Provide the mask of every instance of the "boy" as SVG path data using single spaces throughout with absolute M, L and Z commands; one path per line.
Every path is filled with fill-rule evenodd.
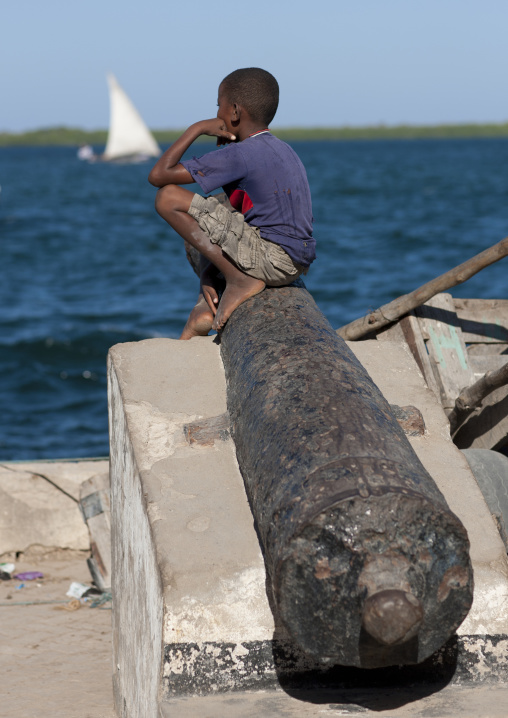
M 220 331 L 236 307 L 268 286 L 283 286 L 289 284 L 308 269 L 315 256 L 315 241 L 312 237 L 312 213 L 310 195 L 305 169 L 294 151 L 286 144 L 270 134 L 268 127 L 277 109 L 279 93 L 277 80 L 269 73 L 257 67 L 235 70 L 222 81 L 219 88 L 217 118 L 196 122 L 162 155 L 150 172 L 149 181 L 159 189 L 156 199 L 156 210 L 184 240 L 200 252 L 203 257 L 200 298 L 191 313 L 180 339 L 208 334 L 211 328 Z M 200 135 L 217 136 L 217 146 L 226 145 L 223 149 L 181 162 L 182 155 Z M 222 186 L 234 209 L 230 211 L 213 196 L 203 197 L 179 186 L 197 182 L 206 194 Z M 223 275 L 226 285 L 219 303 L 219 272 Z

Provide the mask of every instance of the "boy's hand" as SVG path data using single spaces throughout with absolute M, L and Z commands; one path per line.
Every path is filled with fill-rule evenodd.
M 224 281 L 218 278 L 218 270 L 211 263 L 201 272 L 200 279 L 200 283 L 201 291 L 207 303 L 213 314 L 215 317 L 219 300 L 219 292 L 223 291 L 224 287 Z
M 200 129 L 200 135 L 217 136 L 217 146 L 226 145 L 237 140 L 236 136 L 228 131 L 225 122 L 219 118 L 213 118 L 208 120 L 204 120 L 199 123 Z
M 217 118 L 200 121 L 190 126 L 164 153 L 158 160 L 152 169 L 148 178 L 150 183 L 157 187 L 162 187 L 169 184 L 189 184 L 195 181 L 192 176 L 179 162 L 185 152 L 200 135 L 216 136 L 218 145 L 228 144 L 237 141 L 236 135 L 228 131 L 224 120 Z
M 219 300 L 218 295 L 214 287 L 210 285 L 205 284 L 201 284 L 201 291 L 209 308 L 210 308 L 215 317 Z

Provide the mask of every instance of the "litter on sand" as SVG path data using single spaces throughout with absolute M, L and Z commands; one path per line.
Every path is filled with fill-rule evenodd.
M 15 565 L 12 563 L 0 563 L 0 580 L 9 580 L 12 578 L 12 574 L 15 569 Z
M 29 581 L 44 578 L 43 572 L 35 571 L 30 571 L 14 574 L 14 578 L 16 578 L 22 581 Z
M 85 584 L 78 582 L 72 582 L 69 589 L 66 594 L 68 596 L 72 598 L 80 599 L 91 587 Z

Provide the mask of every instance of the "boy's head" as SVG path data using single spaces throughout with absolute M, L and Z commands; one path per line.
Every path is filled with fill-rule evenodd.
M 277 110 L 279 99 L 279 87 L 276 79 L 268 72 L 259 68 L 245 68 L 236 70 L 222 80 L 220 89 L 231 105 L 236 103 L 245 109 L 253 121 L 268 126 L 272 120 Z

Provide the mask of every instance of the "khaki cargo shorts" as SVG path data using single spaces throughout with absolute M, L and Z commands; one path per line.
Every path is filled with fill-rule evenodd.
M 209 235 L 211 242 L 218 245 L 233 263 L 248 275 L 262 280 L 269 286 L 283 286 L 289 284 L 307 271 L 305 267 L 296 263 L 280 246 L 261 237 L 258 229 L 248 224 L 241 213 L 227 208 L 214 196 L 205 197 L 195 194 L 188 212 L 198 223 L 201 229 Z

